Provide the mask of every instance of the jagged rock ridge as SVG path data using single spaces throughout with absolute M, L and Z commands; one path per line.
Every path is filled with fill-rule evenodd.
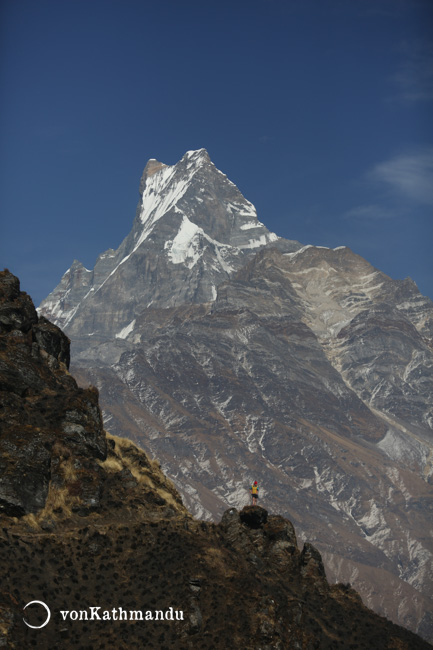
M 73 337 L 93 336 L 95 341 L 126 338 L 133 329 L 137 315 L 150 305 L 164 308 L 186 303 L 202 303 L 215 299 L 216 287 L 258 249 L 271 243 L 278 244 L 278 237 L 258 221 L 254 206 L 245 199 L 233 183 L 212 164 L 206 151 L 202 150 L 187 152 L 178 164 L 170 166 L 151 160 L 146 166 L 140 182 L 140 200 L 131 232 L 116 251 L 110 249 L 99 256 L 92 272 L 76 260 L 56 288 L 40 306 L 42 312 L 60 327 L 67 327 Z M 281 242 L 287 250 L 294 250 L 300 246 L 297 242 Z M 101 320 L 98 309 L 106 309 L 108 304 L 113 310 Z
M 18 281 L 6 271 L 0 274 L 0 390 L 3 451 L 7 452 L 8 470 L 2 473 L 0 521 L 0 645 L 10 648 L 44 647 L 83 648 L 131 647 L 191 649 L 200 648 L 266 649 L 305 648 L 423 650 L 431 647 L 419 637 L 368 610 L 350 585 L 329 585 L 319 551 L 308 542 L 299 551 L 292 523 L 258 506 L 227 510 L 218 525 L 194 520 L 182 505 L 179 494 L 154 462 L 130 442 L 104 434 L 95 389 L 81 390 L 67 370 L 69 342 L 59 329 L 38 317 L 28 296 L 20 292 Z M 36 502 L 32 495 L 38 462 L 40 471 L 50 468 Z M 34 630 L 27 625 L 40 626 L 46 619 L 46 611 L 39 606 L 23 607 L 36 599 L 50 607 L 51 618 L 45 627 Z M 35 457 L 42 447 L 48 456 L 42 463 Z M 157 612 L 167 613 L 164 619 L 156 619 Z M 140 611 L 147 619 L 136 619 Z
M 126 434 L 160 460 L 196 516 L 219 519 L 228 504 L 240 508 L 247 501 L 246 487 L 253 476 L 259 479 L 266 504 L 293 519 L 301 536 L 319 545 L 331 578 L 354 582 L 368 605 L 433 639 L 430 596 L 433 585 L 431 526 L 432 496 L 433 356 L 432 352 L 433 306 L 411 280 L 394 281 L 343 246 L 333 250 L 290 242 L 272 236 L 257 220 L 252 207 L 202 151 L 189 153 L 173 168 L 151 160 L 141 182 L 142 197 L 131 232 L 116 252 L 110 251 L 99 259 L 93 272 L 85 272 L 76 265 L 41 307 L 41 311 L 65 326 L 72 340 L 74 371 L 83 382 L 90 381 L 100 389 L 105 425 L 113 434 Z

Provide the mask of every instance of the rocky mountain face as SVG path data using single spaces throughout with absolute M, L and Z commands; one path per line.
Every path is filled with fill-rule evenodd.
M 88 336 L 93 336 L 95 343 L 125 338 L 133 330 L 137 314 L 149 306 L 165 308 L 187 303 L 202 303 L 213 300 L 216 295 L 216 287 L 242 265 L 247 257 L 270 242 L 278 244 L 278 237 L 258 221 L 254 206 L 244 198 L 233 183 L 212 164 L 206 150 L 188 152 L 176 166 L 168 166 L 153 160 L 147 163 L 140 182 L 140 200 L 131 232 L 116 251 L 110 249 L 99 256 L 92 272 L 76 260 L 63 277 L 59 285 L 41 305 L 41 310 L 50 320 L 67 329 L 79 348 L 88 349 Z M 280 245 L 292 251 L 299 247 L 298 243 L 281 240 Z M 102 320 L 100 311 L 106 310 L 108 304 L 110 310 Z M 77 344 L 83 336 L 84 342 Z
M 15 648 L 111 648 L 240 649 L 352 649 L 425 650 L 431 646 L 419 637 L 368 610 L 350 585 L 328 583 L 319 551 L 308 542 L 299 550 L 292 522 L 259 506 L 227 509 L 218 524 L 196 520 L 187 512 L 174 485 L 164 476 L 158 464 L 128 440 L 114 437 L 104 432 L 96 389 L 80 389 L 68 371 L 69 341 L 58 328 L 37 315 L 29 297 L 20 291 L 18 279 L 7 272 L 0 273 L 0 418 L 1 427 L 0 526 L 0 647 Z
M 371 608 L 433 640 L 433 611 L 430 597 L 433 590 L 432 495 L 433 471 L 433 302 L 420 294 L 412 280 L 394 281 L 345 247 L 330 249 L 279 239 L 259 222 L 253 207 L 212 163 L 204 150 L 188 152 L 175 167 L 149 161 L 140 186 L 142 197 L 131 232 L 118 249 L 102 254 L 91 272 L 76 262 L 42 305 L 39 312 L 65 328 L 72 341 L 73 371 L 82 385 L 95 384 L 100 391 L 105 427 L 115 435 L 127 435 L 162 463 L 163 470 L 174 481 L 190 511 L 203 519 L 218 520 L 229 505 L 238 509 L 248 503 L 247 488 L 253 478 L 260 482 L 262 503 L 294 521 L 299 535 L 319 547 L 330 579 L 353 583 Z

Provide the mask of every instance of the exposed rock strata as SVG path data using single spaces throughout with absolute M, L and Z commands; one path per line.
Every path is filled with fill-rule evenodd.
M 92 648 L 131 647 L 190 649 L 194 648 L 273 649 L 293 648 L 308 650 L 315 648 L 419 650 L 430 648 L 424 640 L 369 611 L 349 585 L 328 585 L 320 553 L 309 542 L 299 551 L 292 523 L 257 506 L 227 510 L 218 525 L 194 520 L 183 506 L 179 494 L 154 461 L 128 441 L 107 436 L 102 427 L 96 391 L 79 389 L 67 370 L 68 342 L 59 330 L 38 320 L 28 295 L 20 293 L 18 281 L 6 271 L 0 275 L 1 360 L 2 443 L 6 442 L 7 471 L 2 473 L 2 509 L 0 513 L 0 646 L 17 649 L 33 647 Z M 48 625 L 36 630 L 25 625 L 41 626 L 47 615 L 40 606 L 23 607 L 35 599 L 47 603 L 52 615 Z M 169 612 L 164 620 L 136 621 L 136 612 Z M 34 499 L 35 477 L 40 471 L 46 480 Z M 20 377 L 19 390 L 15 388 L 14 377 Z M 74 621 L 65 612 L 78 612 Z M 183 614 L 173 619 L 173 610 Z
M 249 495 L 245 489 L 252 477 L 259 478 L 266 505 L 295 521 L 299 534 L 320 546 L 331 579 L 354 582 L 368 605 L 433 639 L 431 600 L 433 585 L 432 511 L 433 407 L 433 303 L 420 294 L 412 280 L 394 281 L 343 246 L 333 250 L 280 239 L 258 221 L 254 208 L 212 163 L 204 150 L 188 152 L 178 164 L 170 167 L 151 160 L 140 182 L 141 198 L 132 230 L 118 249 L 102 253 L 91 272 L 75 262 L 41 307 L 43 313 L 65 327 L 73 342 L 74 372 L 84 386 L 91 382 L 99 387 L 106 428 L 116 434 L 126 434 L 160 460 L 196 516 L 218 521 L 228 504 L 241 509 Z

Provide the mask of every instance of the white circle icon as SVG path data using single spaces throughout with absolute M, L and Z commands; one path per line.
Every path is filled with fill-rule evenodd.
M 47 625 L 51 617 L 51 612 L 49 608 L 44 602 L 36 600 L 35 600 L 26 604 L 24 608 L 22 609 L 24 610 L 29 606 L 33 604 L 39 604 L 43 606 L 46 610 L 47 614 L 47 618 L 43 624 L 39 626 L 35 626 L 31 625 L 23 618 L 24 623 L 29 627 L 33 629 L 40 629 Z

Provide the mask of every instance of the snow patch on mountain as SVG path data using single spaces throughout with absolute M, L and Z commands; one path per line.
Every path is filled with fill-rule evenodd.
M 257 221 L 252 221 L 254 222 L 248 222 L 240 226 L 240 229 L 243 230 L 247 230 L 255 228 L 257 228 Z
M 389 429 L 384 437 L 377 445 L 387 456 L 394 460 L 403 461 L 407 464 L 411 465 L 415 463 L 421 467 L 425 466 L 431 450 L 426 443 L 422 442 L 413 436 L 404 433 L 395 429 Z
M 239 246 L 239 248 L 244 249 L 252 249 L 264 246 L 268 243 L 278 240 L 280 238 L 274 233 L 270 233 L 267 235 L 265 234 L 261 235 L 259 239 L 250 239 L 248 245 Z
M 314 246 L 312 245 L 305 245 L 296 251 L 283 254 L 286 256 L 292 259 L 300 254 L 301 254 L 310 248 L 314 248 Z
M 263 227 L 263 224 L 257 220 L 257 213 L 254 205 L 245 199 L 242 203 L 227 203 L 226 206 L 227 210 L 233 213 L 237 213 L 239 216 L 248 217 L 255 217 L 255 221 L 249 223 L 239 227 L 244 230 L 251 228 Z
M 203 250 L 198 247 L 198 234 L 205 234 L 200 227 L 193 223 L 184 215 L 179 231 L 174 239 L 165 243 L 164 248 L 168 250 L 168 254 L 170 259 L 173 264 L 185 263 L 190 269 L 194 266 L 203 253 Z
M 203 239 L 210 243 L 215 249 L 216 256 L 221 267 L 226 273 L 230 273 L 235 269 L 225 260 L 225 251 L 240 249 L 251 249 L 266 245 L 267 243 L 278 240 L 278 236 L 273 233 L 267 235 L 263 235 L 258 239 L 250 239 L 248 244 L 239 246 L 233 246 L 225 244 L 214 239 L 205 233 L 203 229 L 192 222 L 184 215 L 178 232 L 173 240 L 166 241 L 163 248 L 168 251 L 168 256 L 173 264 L 185 263 L 188 268 L 192 268 L 202 256 L 204 252 L 204 248 L 200 243 L 200 239 Z
M 214 247 L 216 256 L 220 266 L 223 271 L 230 273 L 235 269 L 225 260 L 225 252 L 234 247 L 226 245 L 213 239 L 206 234 L 203 229 L 192 222 L 184 215 L 178 232 L 173 240 L 166 241 L 163 248 L 167 250 L 170 261 L 174 264 L 179 264 L 184 263 L 189 269 L 193 268 L 200 258 L 203 256 L 205 249 L 200 240 L 205 240 Z M 215 286 L 213 292 L 216 298 Z
M 412 496 L 403 480 L 402 474 L 397 467 L 388 467 L 386 470 L 386 474 L 392 483 L 403 496 L 407 504 L 411 500 Z
M 115 335 L 116 338 L 125 339 L 126 339 L 128 335 L 132 332 L 135 326 L 136 320 L 135 318 L 132 322 L 131 322 L 121 330 Z
M 386 550 L 384 547 L 385 540 L 390 536 L 391 532 L 390 528 L 388 527 L 382 510 L 374 500 L 369 501 L 370 508 L 363 516 L 358 519 L 358 522 L 367 540 L 374 545 L 383 549 L 386 555 Z
M 153 224 L 163 216 L 178 202 L 185 192 L 188 186 L 191 177 L 179 179 L 174 183 L 172 182 L 176 174 L 176 167 L 164 167 L 146 179 L 146 183 L 142 198 L 140 217 L 141 223 L 145 224 L 150 221 Z

